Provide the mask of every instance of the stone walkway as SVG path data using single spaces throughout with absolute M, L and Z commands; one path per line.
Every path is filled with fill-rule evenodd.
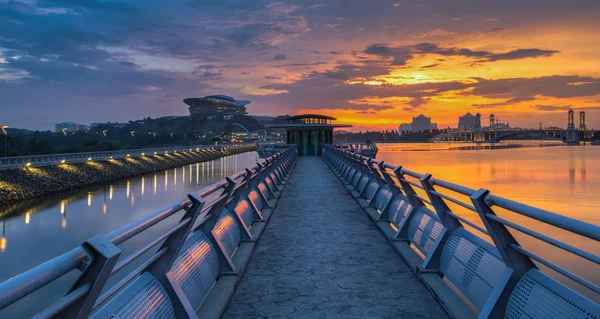
M 444 311 L 386 241 L 320 157 L 301 157 L 286 187 L 240 283 L 225 313 L 224 318 L 258 318 L 265 317 L 312 318 L 448 318 Z

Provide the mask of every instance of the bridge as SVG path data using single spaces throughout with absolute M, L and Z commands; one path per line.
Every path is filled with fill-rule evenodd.
M 556 140 L 565 140 L 567 136 L 567 130 L 559 129 L 506 129 L 504 130 L 486 130 L 476 131 L 472 130 L 462 131 L 450 131 L 441 133 L 431 139 L 432 142 L 449 142 L 453 141 L 472 142 L 485 142 L 494 143 L 509 139 L 515 138 L 519 136 L 523 136 L 536 137 L 541 139 Z M 576 131 L 581 134 L 581 140 L 586 139 L 593 136 L 594 131 L 591 130 L 587 131 Z
M 600 259 L 597 252 L 573 246 L 498 215 L 497 211 L 507 211 L 586 238 L 595 244 L 600 243 L 600 227 L 494 195 L 484 189 L 472 189 L 326 145 L 322 157 L 299 157 L 296 147 L 288 147 L 259 163 L 109 233 L 97 236 L 68 252 L 0 284 L 0 317 L 5 307 L 18 307 L 20 300 L 68 275 L 74 280 L 66 294 L 56 293 L 54 300 L 38 300 L 46 307 L 35 318 L 246 318 L 257 317 L 322 318 L 405 317 L 438 318 L 600 318 L 600 287 L 595 283 L 563 268 L 518 243 L 511 232 L 518 231 L 591 263 L 597 272 Z M 151 233 L 151 239 L 125 256 L 120 247 L 160 222 L 168 222 L 172 225 L 165 233 Z M 553 278 L 549 269 L 579 287 L 575 291 Z M 455 206 L 466 209 L 480 218 L 480 223 L 471 222 Z
M 590 139 L 594 136 L 595 130 L 587 128 L 587 124 L 584 111 L 580 112 L 580 123 L 578 128 L 575 127 L 574 114 L 573 110 L 568 111 L 568 124 L 566 129 L 555 127 L 543 128 L 541 122 L 539 129 L 510 128 L 507 123 L 500 123 L 494 115 L 490 115 L 490 125 L 484 128 L 481 124 L 481 115 L 478 113 L 475 117 L 475 128 L 466 130 L 464 129 L 452 130 L 448 129 L 430 139 L 431 142 L 453 142 L 457 141 L 466 142 L 475 142 L 479 143 L 484 142 L 494 143 L 509 139 L 512 139 L 521 136 L 537 137 L 541 139 L 562 140 L 566 143 L 571 144 L 578 144 L 581 140 L 585 141 Z

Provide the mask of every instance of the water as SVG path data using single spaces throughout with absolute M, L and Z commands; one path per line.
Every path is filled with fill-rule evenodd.
M 192 191 L 198 190 L 255 163 L 258 155 L 254 152 L 232 156 L 209 162 L 201 163 L 50 196 L 0 211 L 0 235 L 4 234 L 6 242 L 0 245 L 0 282 L 74 248 L 95 235 L 109 232 L 181 198 Z M 430 173 L 435 177 L 477 189 L 483 187 L 495 194 L 600 226 L 600 146 L 558 146 L 537 141 L 503 144 L 473 149 L 472 144 L 379 144 L 378 159 L 421 173 Z M 514 234 L 524 247 L 600 285 L 600 273 L 597 266 L 519 233 Z M 76 278 L 74 273 L 1 312 L 0 318 L 28 317 L 49 304 L 48 297 L 63 293 Z M 555 238 L 596 254 L 600 253 L 600 244 L 520 216 L 505 216 L 499 211 L 500 215 Z M 122 246 L 124 256 L 166 228 L 158 224 L 156 230 L 141 235 Z M 481 225 L 478 216 L 450 204 L 455 212 Z M 600 303 L 597 294 L 587 292 L 554 273 L 549 273 Z
M 257 152 L 250 152 L 185 166 L 76 190 L 52 195 L 0 210 L 0 235 L 5 238 L 0 243 L 0 283 L 12 277 L 76 247 L 86 240 L 100 234 L 104 234 L 182 198 L 191 192 L 199 190 L 256 163 L 258 159 Z M 47 299 L 64 293 L 74 281 L 75 274 L 70 274 L 20 302 L 0 312 L 0 318 L 21 318 L 30 317 L 38 311 L 51 304 Z M 162 222 L 119 247 L 123 250 L 122 257 L 140 247 L 166 230 L 170 220 Z M 179 219 L 181 215 L 177 214 L 169 218 Z M 133 270 L 133 265 L 127 269 Z
M 377 159 L 420 173 L 430 173 L 433 177 L 475 189 L 484 188 L 490 190 L 493 194 L 600 226 L 600 146 L 567 146 L 544 142 L 541 146 L 539 141 L 525 142 L 502 144 L 496 149 L 490 149 L 488 145 L 479 150 L 472 150 L 472 144 L 380 144 Z M 523 247 L 600 286 L 600 270 L 599 266 L 528 236 L 515 231 L 513 234 Z M 600 244 L 586 238 L 571 234 L 556 228 L 516 214 L 498 210 L 500 216 L 576 247 L 581 248 L 596 255 L 600 255 Z M 573 283 L 556 273 L 549 271 L 552 276 L 600 303 L 600 296 Z M 454 212 L 481 226 L 481 221 L 477 215 L 457 205 L 449 205 Z M 456 197 L 471 204 L 467 197 Z

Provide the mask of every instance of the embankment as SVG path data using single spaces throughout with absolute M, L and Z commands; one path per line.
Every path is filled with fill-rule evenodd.
M 95 162 L 90 162 L 74 164 L 67 164 L 39 167 L 29 167 L 21 169 L 0 171 L 0 206 L 53 193 L 59 192 L 84 186 L 92 185 L 181 166 L 216 159 L 222 157 L 257 150 L 257 145 L 244 145 L 224 151 L 213 149 L 196 152 L 183 152 L 154 156 Z

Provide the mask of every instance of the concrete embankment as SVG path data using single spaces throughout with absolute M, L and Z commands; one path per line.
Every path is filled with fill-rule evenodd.
M 57 192 L 134 176 L 200 162 L 207 161 L 230 155 L 257 150 L 257 145 L 245 145 L 223 151 L 217 150 L 203 150 L 199 152 L 184 152 L 154 156 L 149 156 L 97 162 L 90 162 L 75 164 L 65 164 L 41 167 L 29 167 L 20 169 L 0 171 L 0 206 Z

